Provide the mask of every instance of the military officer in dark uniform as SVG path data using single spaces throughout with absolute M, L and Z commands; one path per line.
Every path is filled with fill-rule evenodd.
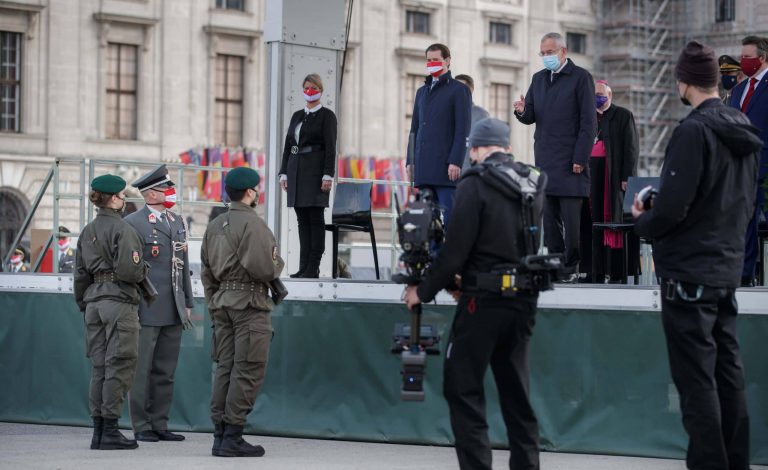
M 69 273 L 73 272 L 75 263 L 75 248 L 72 247 L 70 237 L 60 235 L 58 238 L 59 252 L 59 273 Z M 59 233 L 70 233 L 70 230 L 64 226 L 59 226 Z
M 121 217 L 125 204 L 125 181 L 120 177 L 108 174 L 93 178 L 89 200 L 99 209 L 96 218 L 84 227 L 78 240 L 74 276 L 74 293 L 76 302 L 84 316 L 86 332 L 86 355 L 90 358 L 92 365 L 89 399 L 90 411 L 95 426 L 90 449 L 112 450 L 138 448 L 137 441 L 123 437 L 118 428 L 124 398 L 133 381 L 138 353 L 138 338 L 139 334 L 138 307 L 140 295 L 138 284 L 144 280 L 148 269 L 142 255 L 142 243 L 136 233 Z
M 22 246 L 18 246 L 14 251 L 13 255 L 11 255 L 8 265 L 6 268 L 6 272 L 13 273 L 27 273 L 31 272 L 31 269 L 29 263 L 25 261 L 26 255 L 26 250 Z
M 201 249 L 202 270 L 201 275 L 206 300 L 214 325 L 212 356 L 217 363 L 211 402 L 211 417 L 215 427 L 212 455 L 226 457 L 259 457 L 265 454 L 262 446 L 248 444 L 242 437 L 243 428 L 264 380 L 272 332 L 270 314 L 274 304 L 269 295 L 268 282 L 278 278 L 285 264 L 279 255 L 274 235 L 254 210 L 258 200 L 259 173 L 249 168 L 239 167 L 228 172 L 225 178 L 225 188 L 232 201 L 228 211 L 209 223 L 204 236 Z
M 142 302 L 139 307 L 139 318 L 142 326 L 139 339 L 139 355 L 136 378 L 130 393 L 130 410 L 133 428 L 137 440 L 149 442 L 166 441 L 183 441 L 185 436 L 169 432 L 167 426 L 173 394 L 174 378 L 180 351 L 182 330 L 191 326 L 190 318 L 193 299 L 187 248 L 187 226 L 182 216 L 171 211 L 176 199 L 175 186 L 169 177 L 166 165 L 161 165 L 133 182 L 132 186 L 139 190 L 146 202 L 144 207 L 125 218 L 144 242 L 144 256 L 150 267 L 149 277 L 158 292 L 157 300 L 149 306 Z
M 541 227 L 541 221 L 546 177 L 531 166 L 515 162 L 509 151 L 510 127 L 499 119 L 486 118 L 473 125 L 468 139 L 473 167 L 463 174 L 456 191 L 452 218 L 447 229 L 448 237 L 422 284 L 407 288 L 405 300 L 410 308 L 419 303 L 431 301 L 439 291 L 450 284 L 456 274 L 461 274 L 461 291 L 446 353 L 444 368 L 444 394 L 448 403 L 460 469 L 491 469 L 492 457 L 486 422 L 483 380 L 489 363 L 495 378 L 510 447 L 510 469 L 539 469 L 539 460 L 537 420 L 529 400 L 528 351 L 536 314 L 538 292 L 522 289 L 512 296 L 502 296 L 501 276 L 494 274 L 500 266 L 518 266 L 524 255 L 536 253 L 538 243 L 524 233 L 525 219 L 529 227 Z M 538 187 L 531 204 L 523 206 L 519 190 L 516 199 L 510 198 L 488 182 L 486 175 L 497 170 L 520 187 Z

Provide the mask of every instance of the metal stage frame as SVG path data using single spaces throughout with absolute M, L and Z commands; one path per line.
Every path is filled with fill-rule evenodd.
M 558 285 L 554 290 L 542 293 L 538 305 L 540 309 L 660 312 L 660 286 L 608 285 L 604 286 L 588 285 Z M 378 304 L 402 303 L 401 296 L 404 286 L 390 282 L 375 282 L 328 279 L 295 280 L 285 278 L 284 282 L 290 293 L 287 300 L 322 302 L 348 302 Z M 72 294 L 72 276 L 68 274 L 14 274 L 2 273 L 0 277 L 0 291 L 21 291 L 28 292 Z M 738 288 L 737 295 L 740 314 L 768 315 L 768 287 Z M 436 299 L 437 305 L 450 305 L 456 302 L 443 290 Z M 194 297 L 203 298 L 204 294 L 200 279 L 192 278 Z

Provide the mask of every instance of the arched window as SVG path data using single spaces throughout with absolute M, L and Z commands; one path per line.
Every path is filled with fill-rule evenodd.
M 8 187 L 0 187 L 0 256 L 4 257 L 12 247 L 11 246 L 27 215 L 28 209 L 28 204 L 25 197 L 18 190 Z

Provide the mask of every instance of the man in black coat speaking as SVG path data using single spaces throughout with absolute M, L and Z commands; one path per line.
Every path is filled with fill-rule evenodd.
M 540 52 L 545 69 L 534 74 L 527 95 L 514 103 L 516 119 L 526 125 L 535 124 L 534 143 L 535 165 L 547 173 L 549 179 L 544 216 L 544 231 L 545 243 L 550 253 L 564 253 L 566 266 L 574 272 L 567 280 L 574 283 L 578 278 L 578 267 L 580 259 L 580 216 L 583 199 L 589 196 L 590 184 L 588 162 L 596 134 L 595 91 L 593 79 L 590 73 L 574 64 L 567 56 L 567 47 L 563 36 L 558 33 L 548 33 L 541 39 Z

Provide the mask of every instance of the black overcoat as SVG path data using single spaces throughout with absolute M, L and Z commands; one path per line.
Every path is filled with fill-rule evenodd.
M 606 146 L 608 179 L 608 187 L 606 191 L 611 197 L 611 222 L 622 223 L 623 219 L 622 209 L 623 205 L 624 193 L 621 187 L 621 183 L 636 175 L 636 166 L 639 150 L 638 136 L 633 115 L 627 108 L 611 105 L 604 113 L 599 126 L 599 132 Z M 592 178 L 598 178 L 602 175 L 591 175 Z
M 523 114 L 514 114 L 520 122 L 526 124 L 536 124 L 534 136 L 534 153 L 536 166 L 545 171 L 548 177 L 547 195 L 565 197 L 588 197 L 590 190 L 588 163 L 596 134 L 595 86 L 591 74 L 568 59 L 568 63 L 551 79 L 551 71 L 544 69 L 534 74 L 528 91 L 525 97 L 525 109 Z M 578 164 L 584 167 L 584 171 L 579 174 L 573 173 L 573 164 Z
M 329 207 L 329 192 L 321 191 L 322 179 L 323 175 L 334 176 L 336 163 L 337 120 L 335 114 L 329 109 L 324 107 L 315 112 L 306 113 L 304 109 L 295 112 L 291 119 L 286 137 L 281 167 L 279 174 L 287 175 L 288 186 L 287 193 L 287 207 Z M 295 146 L 302 148 L 311 146 L 319 149 L 308 153 L 293 154 L 290 149 Z M 303 120 L 298 143 L 295 138 L 295 127 Z

